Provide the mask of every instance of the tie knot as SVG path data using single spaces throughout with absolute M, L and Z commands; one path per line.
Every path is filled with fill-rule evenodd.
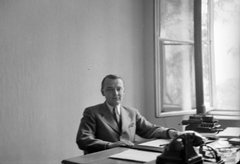
M 114 112 L 115 113 L 119 115 L 118 109 L 119 108 L 115 107 L 113 108 Z

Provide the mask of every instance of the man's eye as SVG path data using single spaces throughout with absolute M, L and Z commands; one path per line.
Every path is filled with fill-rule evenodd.
M 113 89 L 111 88 L 107 88 L 107 91 L 113 91 Z
M 123 88 L 119 88 L 117 89 L 119 92 L 123 91 Z

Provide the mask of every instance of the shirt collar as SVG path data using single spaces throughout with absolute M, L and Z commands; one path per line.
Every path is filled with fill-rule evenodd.
M 113 113 L 113 106 L 109 105 L 106 101 L 106 103 L 111 112 Z M 121 105 L 120 104 L 116 106 L 116 107 L 118 111 L 119 116 L 121 112 L 120 111 Z

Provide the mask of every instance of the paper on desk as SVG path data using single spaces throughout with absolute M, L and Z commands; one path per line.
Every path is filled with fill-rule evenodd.
M 138 145 L 148 146 L 155 147 L 159 147 L 161 145 L 162 146 L 170 143 L 171 141 L 171 139 L 155 139 L 157 140 L 150 141 L 143 143 L 142 143 Z
M 157 156 L 159 156 L 161 153 L 152 152 L 139 150 L 134 149 L 131 149 L 127 150 L 123 152 L 116 154 L 113 155 L 108 158 L 112 158 L 125 160 L 128 160 L 142 162 L 149 162 L 155 160 L 156 160 Z
M 238 127 L 227 127 L 226 129 L 222 131 L 217 134 L 218 137 L 227 138 L 240 138 L 240 128 Z
M 221 148 L 225 148 L 232 147 L 232 146 L 228 141 L 224 140 L 218 140 L 216 141 L 208 144 L 208 145 L 216 149 Z

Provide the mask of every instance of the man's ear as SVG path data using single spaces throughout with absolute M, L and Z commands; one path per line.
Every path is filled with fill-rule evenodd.
M 125 87 L 123 90 L 123 94 L 125 94 Z
M 104 97 L 105 95 L 103 91 L 103 89 L 101 89 L 101 92 Z

